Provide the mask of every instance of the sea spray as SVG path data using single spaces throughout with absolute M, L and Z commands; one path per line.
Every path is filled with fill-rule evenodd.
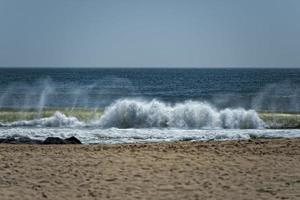
M 189 129 L 256 129 L 263 128 L 265 125 L 254 110 L 246 110 L 241 108 L 235 109 L 226 108 L 228 109 L 219 110 L 207 103 L 198 101 L 186 101 L 182 103 L 173 104 L 169 104 L 161 101 L 155 100 L 148 101 L 135 99 L 123 99 L 117 101 L 106 108 L 101 116 L 95 115 L 93 120 L 89 120 L 85 122 L 79 120 L 73 116 L 67 116 L 60 112 L 55 112 L 51 117 L 39 118 L 31 120 L 22 120 L 9 123 L 3 123 L 0 125 L 9 127 L 24 126 L 51 127 L 84 127 L 113 128 L 113 127 L 125 129 L 130 128 L 166 128 Z
M 186 101 L 182 103 L 178 103 L 173 105 L 156 100 L 148 101 L 129 99 L 123 99 L 117 101 L 105 109 L 104 113 L 99 120 L 92 121 L 92 124 L 105 128 L 115 127 L 120 128 L 148 128 L 157 127 L 162 128 L 166 127 L 170 128 L 193 129 L 212 129 L 217 128 L 240 129 L 253 129 L 262 128 L 265 126 L 263 121 L 259 117 L 257 113 L 253 110 L 246 110 L 241 108 L 237 109 L 230 109 L 218 110 L 208 103 L 196 101 Z
M 40 94 L 38 105 L 38 113 L 37 117 L 40 118 L 41 118 L 42 114 L 42 112 L 46 103 L 47 99 L 48 101 L 47 96 L 54 91 L 53 90 L 53 89 L 51 85 L 50 80 L 46 79 L 42 84 L 43 84 L 42 91 Z
M 10 123 L 0 123 L 0 127 L 20 127 L 24 126 L 43 127 L 81 127 L 85 125 L 84 122 L 79 121 L 76 117 L 69 117 L 58 111 L 57 111 L 50 117 L 41 118 L 30 120 L 23 120 L 17 121 Z
M 251 107 L 255 109 L 255 110 L 273 112 L 289 112 L 296 113 L 300 111 L 300 93 L 299 84 L 295 83 L 292 83 L 288 81 L 282 81 L 284 82 L 275 83 L 266 85 L 262 90 L 258 92 L 256 96 L 252 100 Z

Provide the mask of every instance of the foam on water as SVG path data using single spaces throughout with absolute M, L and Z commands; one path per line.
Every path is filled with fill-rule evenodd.
M 179 103 L 172 105 L 156 100 L 148 101 L 124 99 L 123 100 L 119 100 L 107 108 L 105 110 L 104 114 L 99 120 L 95 120 L 92 124 L 107 128 L 113 127 L 122 128 L 140 128 L 163 127 L 167 127 L 185 129 L 203 129 L 201 128 L 210 129 L 218 128 L 231 129 L 255 129 L 264 127 L 264 122 L 259 117 L 257 113 L 253 110 L 246 110 L 241 108 L 237 109 L 230 109 L 218 110 L 207 103 L 196 101 L 187 101 L 183 103 Z
M 117 101 L 105 109 L 104 114 L 99 119 L 95 119 L 87 123 L 80 121 L 75 117 L 67 116 L 62 113 L 57 111 L 51 117 L 28 120 L 22 120 L 10 123 L 0 124 L 3 126 L 26 126 L 49 127 L 80 127 L 87 126 L 91 127 L 108 128 L 116 127 L 117 128 L 167 128 L 190 129 L 256 129 L 264 127 L 264 122 L 259 117 L 257 113 L 253 110 L 246 110 L 241 108 L 237 109 L 230 109 L 218 110 L 214 107 L 204 102 L 188 101 L 172 105 L 156 100 L 148 101 L 124 99 Z
M 23 120 L 17 121 L 10 123 L 0 123 L 0 126 L 5 127 L 19 127 L 26 126 L 45 127 L 75 127 L 84 126 L 85 124 L 77 119 L 76 117 L 68 117 L 62 113 L 57 111 L 50 117 L 36 119 L 30 120 Z
M 0 127 L 0 138 L 24 136 L 35 139 L 43 140 L 48 137 L 58 137 L 65 138 L 73 136 L 77 137 L 81 142 L 86 144 L 93 143 L 112 144 L 119 143 L 152 142 L 175 141 L 194 141 L 217 140 L 239 140 L 250 139 L 251 135 L 262 137 L 284 137 L 289 138 L 296 137 L 300 137 L 300 130 L 298 129 L 281 130 L 259 129 L 223 129 L 213 130 L 195 129 L 191 130 L 173 129 L 159 129 L 155 128 L 149 129 L 145 128 L 141 129 L 125 129 L 111 128 L 107 129 L 91 128 L 72 128 L 34 127 Z
M 0 124 L 0 138 L 16 136 L 28 137 L 34 139 L 44 139 L 48 137 L 59 137 L 64 138 L 74 136 L 78 138 L 84 143 L 113 143 L 148 142 L 190 140 L 222 140 L 249 139 L 251 135 L 270 137 L 300 137 L 300 129 L 288 130 L 284 130 L 264 129 L 265 124 L 254 110 L 246 110 L 241 108 L 235 109 L 230 108 L 219 110 L 207 103 L 196 101 L 188 101 L 176 104 L 169 104 L 156 100 L 150 101 L 127 99 L 117 101 L 105 109 L 104 113 L 99 117 L 88 122 L 79 121 L 75 116 L 67 116 L 60 112 L 55 112 L 51 117 L 41 118 L 30 120 L 21 120 L 10 123 L 4 123 Z

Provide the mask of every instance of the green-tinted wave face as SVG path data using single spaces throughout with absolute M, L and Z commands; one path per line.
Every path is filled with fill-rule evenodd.
M 103 110 L 99 109 L 83 108 L 46 108 L 39 112 L 37 109 L 25 109 L 21 110 L 17 109 L 0 109 L 0 123 L 6 123 L 13 122 L 21 120 L 29 120 L 48 117 L 52 116 L 57 110 L 67 116 L 71 116 L 75 117 L 79 120 L 84 122 L 88 122 L 94 119 L 98 119 L 103 115 Z M 263 112 L 259 112 L 259 117 L 264 121 L 268 128 L 274 129 L 295 128 L 300 128 L 300 113 L 279 113 Z
M 103 110 L 96 109 L 80 108 L 76 108 L 72 109 L 66 108 L 46 108 L 39 112 L 38 110 L 34 109 L 16 110 L 18 109 L 0 109 L 0 122 L 4 123 L 17 121 L 20 120 L 30 120 L 38 118 L 50 117 L 51 116 L 57 111 L 63 113 L 67 116 L 71 116 L 75 117 L 81 121 L 85 121 L 86 122 L 90 120 L 99 118 L 103 114 Z
M 298 113 L 275 113 L 265 112 L 261 112 L 260 114 L 259 112 L 259 117 L 267 124 L 268 128 L 278 129 L 279 128 L 300 128 L 300 114 Z

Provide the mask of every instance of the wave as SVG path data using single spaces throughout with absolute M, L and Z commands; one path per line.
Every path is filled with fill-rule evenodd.
M 104 144 L 125 143 L 150 142 L 183 141 L 195 141 L 218 140 L 246 140 L 254 137 L 261 138 L 291 138 L 300 137 L 300 129 L 277 130 L 263 129 L 216 129 L 212 130 L 194 129 L 190 130 L 174 129 L 160 129 L 156 128 L 146 129 L 125 129 L 111 128 L 107 129 L 91 128 L 59 128 L 43 127 L 39 128 L 33 127 L 17 127 L 15 128 L 9 128 L 1 129 L 0 134 L 0 138 L 19 137 L 26 137 L 38 140 L 44 140 L 48 137 L 53 137 L 68 138 L 74 136 L 80 140 L 83 144 L 93 144 L 100 143 Z
M 242 108 L 234 109 L 229 108 L 221 110 L 219 110 L 208 103 L 196 101 L 188 101 L 181 103 L 173 104 L 169 104 L 156 100 L 148 101 L 132 99 L 123 99 L 117 101 L 105 109 L 102 116 L 89 122 L 83 122 L 72 116 L 68 116 L 58 111 L 54 113 L 51 117 L 29 120 L 22 120 L 9 123 L 0 124 L 0 126 L 10 127 L 25 126 L 48 127 L 83 127 L 87 126 L 91 127 L 108 128 L 112 128 L 112 127 L 125 129 L 130 128 L 167 128 L 190 129 L 255 129 L 264 128 L 265 124 L 254 110 L 246 110 Z
M 69 117 L 62 113 L 58 111 L 57 111 L 50 117 L 42 118 L 38 119 L 28 120 L 23 120 L 17 121 L 10 123 L 0 123 L 0 126 L 5 127 L 14 127 L 27 126 L 46 127 L 76 127 L 83 126 L 86 124 L 85 123 L 80 121 L 75 117 Z
M 233 129 L 252 129 L 263 128 L 265 125 L 254 110 L 246 110 L 241 108 L 237 109 L 230 109 L 230 108 L 219 110 L 207 103 L 196 101 L 188 101 L 172 105 L 156 100 L 149 101 L 124 99 L 117 101 L 113 104 L 105 109 L 104 113 L 100 119 L 93 122 L 94 125 L 98 125 L 105 128 L 115 127 L 120 128 L 145 128 L 158 127 L 162 128 L 166 127 L 170 128 L 191 129 L 210 129 L 214 128 Z

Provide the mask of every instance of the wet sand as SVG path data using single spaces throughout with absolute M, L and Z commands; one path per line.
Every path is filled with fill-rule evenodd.
M 263 199 L 300 199 L 300 139 L 278 139 L 266 140 L 261 139 L 252 141 L 196 142 L 184 142 L 139 144 L 105 145 L 16 145 L 0 144 L 0 200 L 13 199 L 138 199 Z

